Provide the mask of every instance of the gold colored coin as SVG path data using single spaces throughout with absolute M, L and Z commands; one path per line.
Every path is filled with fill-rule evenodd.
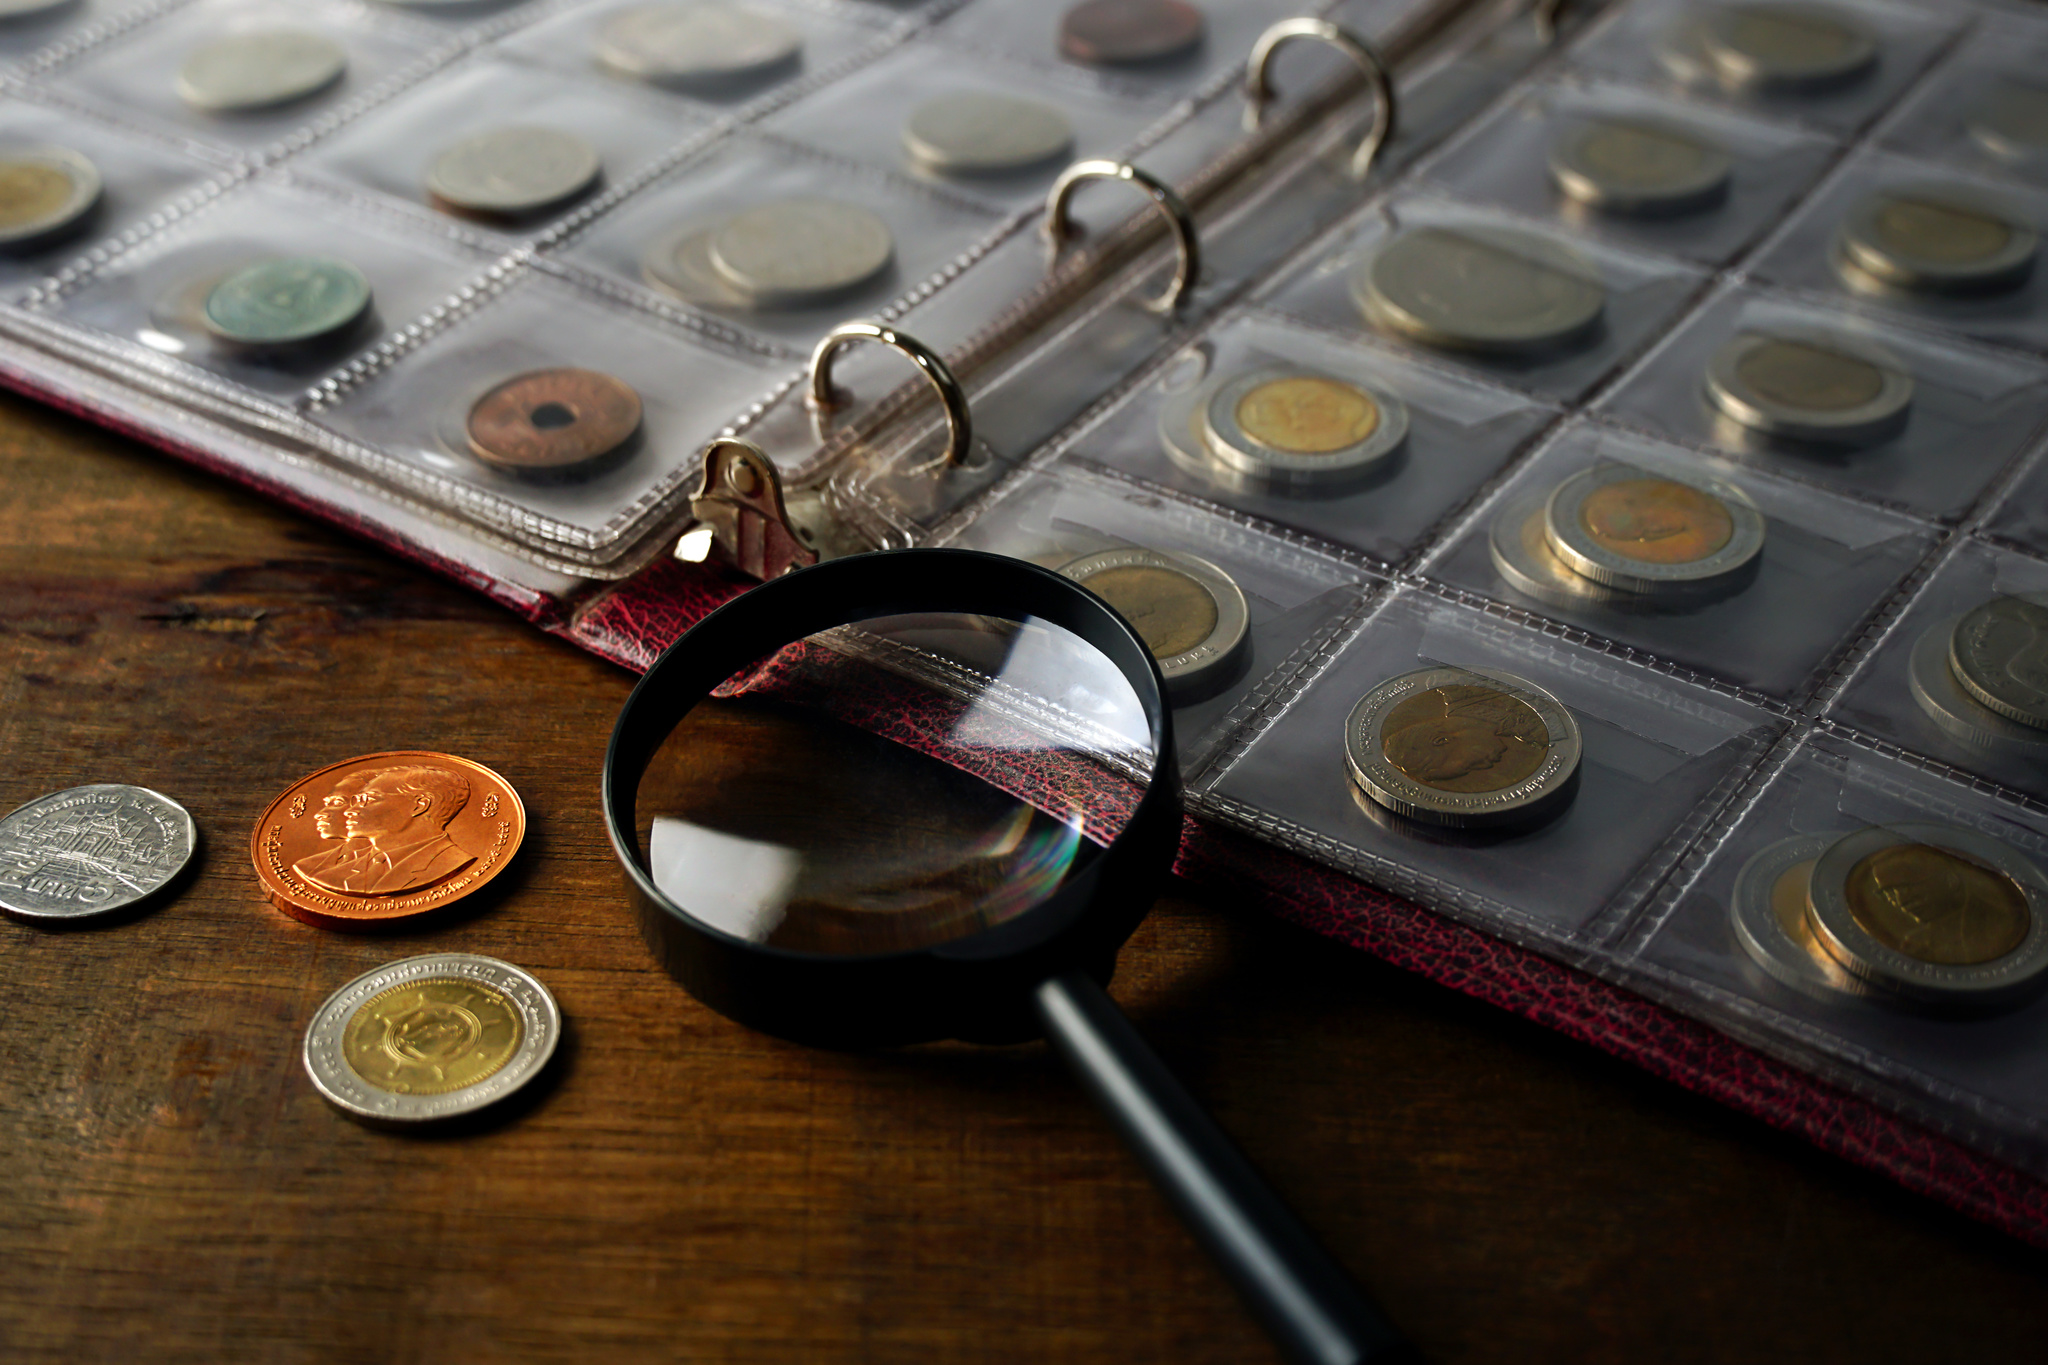
M 479 982 L 456 979 L 429 979 L 392 988 L 365 1002 L 347 1022 L 342 1047 L 347 1066 L 366 1083 L 389 1093 L 417 1095 L 442 1094 L 472 1086 L 499 1071 L 517 1052 L 524 1032 L 518 1011 L 503 994 Z
M 1843 891 L 1854 923 L 1884 946 L 1923 962 L 1945 966 L 1971 966 L 1997 960 L 2020 946 L 2031 926 L 2026 894 L 2010 876 L 1942 848 L 1917 843 L 1888 846 L 1862 859 L 1850 871 Z
M 1726 30 L 1729 46 L 1746 57 L 1772 65 L 1796 68 L 1821 67 L 1853 58 L 1860 50 L 1863 40 L 1852 30 L 1813 15 L 1755 7 L 1734 12 Z
M 1152 653 L 1161 660 L 1179 656 L 1208 640 L 1217 627 L 1220 617 L 1218 604 L 1208 590 L 1191 577 L 1168 569 L 1141 565 L 1106 569 L 1082 579 L 1086 587 L 1097 594 L 1129 620 Z
M 1296 375 L 1276 379 L 1257 386 L 1240 401 L 1234 416 L 1243 431 L 1257 441 L 1295 454 L 1327 454 L 1349 448 L 1370 437 L 1380 424 L 1380 409 L 1370 395 L 1351 385 L 1318 376 Z
M 1959 264 L 1986 259 L 2005 249 L 2015 237 L 2012 225 L 1994 216 L 1959 205 L 1904 198 L 1886 201 L 1874 216 L 1874 229 L 1882 246 L 1900 253 L 1942 263 Z
M 1784 871 L 1773 884 L 1770 895 L 1770 904 L 1773 917 L 1789 939 L 1801 950 L 1824 962 L 1832 962 L 1815 936 L 1809 915 L 1809 891 L 1813 870 L 1818 860 L 1814 858 L 1799 862 Z
M 1420 692 L 1389 709 L 1380 730 L 1382 758 L 1410 780 L 1438 791 L 1475 793 L 1505 790 L 1530 777 L 1542 764 L 1549 748 L 1548 727 L 1535 709 L 1501 690 L 1476 685 L 1448 684 Z
M 1663 564 L 1693 563 L 1714 553 L 1727 544 L 1734 533 L 1734 520 L 1722 502 L 1699 489 L 1669 479 L 1643 478 L 1604 484 L 1585 498 L 1580 515 L 1585 530 L 1600 547 L 1639 562 Z
M 1575 148 L 1579 158 L 1609 183 L 1628 189 L 1655 189 L 1689 180 L 1727 158 L 1711 148 L 1652 128 L 1606 121 L 1593 127 Z
M 74 196 L 74 182 L 55 166 L 28 160 L 0 161 L 0 232 L 42 222 L 63 211 Z
M 1863 359 L 1792 340 L 1770 339 L 1748 351 L 1736 367 L 1736 374 L 1753 392 L 1775 403 L 1804 410 L 1837 411 L 1853 408 L 1877 399 L 1884 386 L 1884 373 Z

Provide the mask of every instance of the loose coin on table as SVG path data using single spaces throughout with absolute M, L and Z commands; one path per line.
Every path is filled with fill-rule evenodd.
M 1401 447 L 1409 429 L 1406 405 L 1398 398 L 1334 377 L 1296 369 L 1265 369 L 1226 378 L 1208 388 L 1198 409 L 1201 439 L 1211 457 L 1261 483 L 1289 487 L 1341 485 L 1367 474 Z
M 499 471 L 530 478 L 553 479 L 571 478 L 604 464 L 624 447 L 641 426 L 642 402 L 634 388 L 609 375 L 586 369 L 563 367 L 524 372 L 493 386 L 470 408 L 465 425 L 469 447 L 478 459 Z
M 1739 488 L 1714 480 L 1683 481 L 1615 463 L 1581 471 L 1560 482 L 1546 503 L 1545 530 L 1551 549 L 1570 570 L 1597 582 L 1641 593 L 1694 588 L 1753 568 L 1765 542 L 1765 520 Z
M 331 257 L 277 257 L 253 263 L 223 278 L 207 292 L 201 315 L 207 329 L 223 340 L 254 347 L 279 347 L 301 345 L 332 337 L 352 327 L 370 311 L 371 289 L 367 278 L 351 264 Z
M 1126 548 L 1088 554 L 1060 566 L 1059 572 L 1091 589 L 1131 623 L 1158 661 L 1170 701 L 1177 706 L 1205 698 L 1234 680 L 1249 640 L 1249 606 L 1241 589 L 1221 568 L 1197 556 L 1138 548 Z
M 1957 186 L 1926 185 L 1891 188 L 1868 195 L 1849 209 L 1838 238 L 1839 266 L 1851 285 L 1867 284 L 1932 293 L 1990 293 L 2018 288 L 2032 274 L 2040 237 L 2021 209 L 1989 194 Z
M 1806 94 L 1844 85 L 1866 77 L 1878 65 L 1879 41 L 1875 32 L 1853 14 L 1830 5 L 1780 2 L 1714 6 L 1701 21 L 1697 30 L 1701 51 L 1716 75 L 1729 85 L 1774 94 Z
M 1674 125 L 1642 120 L 1598 119 L 1567 128 L 1552 144 L 1547 165 L 1553 182 L 1571 199 L 1603 212 L 1644 217 L 1678 216 L 1711 208 L 1726 200 L 1732 176 L 1732 158 L 1706 136 Z
M 1060 23 L 1058 44 L 1061 55 L 1072 61 L 1093 65 L 1131 65 L 1162 61 L 1187 54 L 1202 44 L 1207 24 L 1202 10 L 1184 0 L 1084 0 L 1065 11 Z
M 1997 1008 L 2018 1004 L 2048 982 L 2048 881 L 2031 861 L 2001 842 L 1969 828 L 1914 823 L 1868 828 L 1834 842 L 1815 863 L 1809 896 L 1811 920 L 1823 949 L 1852 975 L 1917 1004 L 1955 1008 Z
M 1809 894 L 1812 873 L 1820 856 L 1842 836 L 1838 833 L 1797 835 L 1770 845 L 1751 858 L 1739 872 L 1731 898 L 1731 919 L 1736 939 L 1753 960 L 1775 980 L 1818 999 L 1839 999 L 1842 995 L 1867 996 L 1873 990 L 1843 969 L 1817 940 L 1810 917 Z
M 168 797 L 147 788 L 118 784 L 92 784 L 59 791 L 37 798 L 0 819 L 0 909 L 29 920 L 66 922 L 125 910 L 162 890 L 186 867 L 197 845 L 196 827 L 186 809 Z
M 1407 818 L 1450 827 L 1477 828 L 1536 822 L 1555 814 L 1574 792 L 1583 745 L 1579 727 L 1568 709 L 1546 690 L 1511 674 L 1435 665 L 1387 680 L 1368 693 L 1350 713 L 1345 726 L 1345 758 L 1352 780 L 1378 803 Z
M 952 175 L 998 175 L 1040 166 L 1071 151 L 1074 137 L 1072 125 L 1059 109 L 1042 101 L 998 93 L 960 90 L 936 96 L 918 105 L 908 116 L 900 132 L 905 149 L 917 164 L 933 172 Z
M 563 1029 L 559 1007 L 542 982 L 516 966 L 481 955 L 449 952 L 412 957 L 366 972 L 338 990 L 320 1006 L 305 1034 L 302 1060 L 315 1087 L 330 1102 L 360 1120 L 397 1125 L 429 1123 L 476 1112 L 512 1095 L 539 1075 L 555 1052 Z
M 2009 78 L 1997 78 L 1964 121 L 1969 134 L 1983 148 L 2004 161 L 2022 164 L 2048 158 L 2048 86 Z
M 802 51 L 803 35 L 795 26 L 772 14 L 742 6 L 706 1 L 702 3 L 659 3 L 636 5 L 616 11 L 601 25 L 596 42 L 597 60 L 619 73 L 657 84 L 713 90 L 759 78 L 795 62 Z
M 1353 295 L 1369 320 L 1424 344 L 1452 349 L 1528 356 L 1567 348 L 1591 334 L 1600 322 L 1606 297 L 1596 269 L 1579 255 L 1544 235 L 1486 226 L 1416 228 L 1389 240 L 1352 276 Z
M 1971 697 L 1998 715 L 2027 726 L 2048 731 L 2048 599 L 2000 595 L 1964 614 L 1952 634 L 1951 663 L 1955 676 Z
M 180 68 L 175 82 L 179 96 L 196 108 L 215 113 L 255 112 L 287 104 L 319 93 L 341 80 L 347 65 L 347 53 L 338 43 L 320 34 L 301 30 L 278 29 L 242 33 L 213 42 L 193 51 Z
M 431 197 L 443 206 L 460 211 L 511 217 L 535 213 L 561 204 L 589 189 L 601 175 L 602 163 L 598 150 L 579 136 L 545 127 L 511 126 L 481 132 L 462 139 L 437 156 L 426 175 L 426 187 Z
M 267 897 L 281 911 L 315 927 L 363 930 L 429 913 L 475 893 L 505 869 L 523 840 L 526 822 L 522 804 L 513 788 L 489 768 L 458 757 L 427 751 L 398 751 L 364 756 L 328 766 L 300 780 L 273 801 L 251 832 L 252 861 Z
M 1903 363 L 1875 346 L 1844 337 L 1745 332 L 1733 337 L 1710 358 L 1705 377 L 1706 394 L 1716 409 L 1742 427 L 1761 436 L 1840 446 L 1871 445 L 1895 435 L 1908 419 L 1915 384 Z
M 98 168 L 84 155 L 63 147 L 44 145 L 0 149 L 0 250 L 33 248 L 80 224 L 99 202 L 103 186 Z
M 1956 634 L 1969 614 L 1944 619 L 1923 632 L 1912 648 L 1908 662 L 1909 689 L 1924 713 L 1951 739 L 1980 751 L 2015 755 L 2036 759 L 2048 759 L 2048 729 L 2020 722 L 1991 709 L 1962 685 L 1954 661 Z

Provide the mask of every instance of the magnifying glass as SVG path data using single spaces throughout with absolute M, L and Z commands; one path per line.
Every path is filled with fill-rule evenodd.
M 1280 1346 L 1293 1360 L 1321 1365 L 1408 1357 L 1406 1344 L 1152 1052 L 1104 991 L 1117 952 L 1148 910 L 1171 864 L 1182 824 L 1178 766 L 1160 669 L 1138 633 L 1100 599 L 1068 578 L 1017 559 L 962 550 L 917 548 L 837 559 L 763 583 L 703 619 L 660 657 L 625 703 L 606 756 L 603 795 L 607 824 L 649 943 L 664 966 L 701 1002 L 752 1029 L 828 1047 L 877 1047 L 953 1038 L 986 1043 L 1048 1038 Z M 721 724 L 754 725 L 765 741 L 720 764 L 688 713 L 716 693 Z

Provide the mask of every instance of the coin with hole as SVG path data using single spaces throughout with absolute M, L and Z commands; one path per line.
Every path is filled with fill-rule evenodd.
M 631 386 L 606 373 L 562 366 L 517 374 L 495 385 L 473 404 L 464 423 L 469 447 L 478 460 L 502 472 L 529 479 L 554 480 L 586 474 L 613 461 L 639 431 L 644 413 L 641 398 Z

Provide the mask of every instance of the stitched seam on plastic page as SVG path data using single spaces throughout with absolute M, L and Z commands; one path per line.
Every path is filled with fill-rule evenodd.
M 1877 650 L 1915 604 L 1927 582 L 1956 558 L 1970 537 L 1960 530 L 1947 533 L 1867 616 L 1863 629 L 1844 651 L 1842 657 L 1813 690 L 1805 708 L 1809 715 L 1819 717 L 1825 713 L 1875 656 Z
M 368 378 L 416 349 L 430 339 L 467 318 L 504 292 L 522 273 L 523 257 L 518 250 L 490 264 L 479 274 L 336 373 L 300 393 L 294 404 L 309 415 L 326 409 L 361 385 Z
M 166 204 L 119 235 L 74 257 L 28 290 L 19 301 L 21 308 L 42 310 L 64 298 L 110 262 L 130 252 L 151 237 L 215 201 L 253 175 L 253 167 L 244 166 L 221 173 Z
M 473 39 L 458 34 L 438 48 L 432 49 L 411 63 L 401 67 L 383 80 L 319 118 L 251 154 L 251 159 L 262 165 L 268 165 L 288 158 L 382 105 L 450 65 L 472 49 Z
M 1842 722 L 1826 719 L 1815 723 L 1818 731 L 1904 765 L 1944 779 L 1955 785 L 2032 815 L 2048 815 L 2048 801 L 1877 737 Z
M 5 78 L 9 84 L 35 79 L 59 69 L 83 55 L 136 28 L 149 24 L 166 15 L 194 4 L 197 0 L 163 0 L 93 22 L 67 38 L 60 39 L 25 58 L 17 68 Z
M 7 97 L 61 114 L 65 119 L 74 119 L 170 153 L 185 160 L 203 163 L 217 172 L 247 168 L 251 158 L 225 147 L 180 132 L 169 131 L 121 107 L 96 103 L 58 87 L 14 81 L 0 74 L 0 89 Z

